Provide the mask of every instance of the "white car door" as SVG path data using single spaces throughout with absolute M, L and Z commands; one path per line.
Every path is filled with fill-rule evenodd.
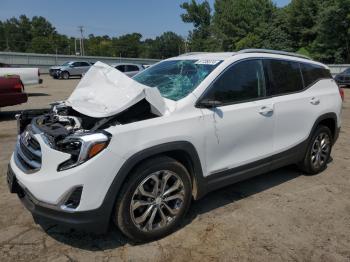
M 301 72 L 300 63 L 292 61 L 268 59 L 264 61 L 265 70 L 269 77 L 269 81 L 273 97 L 275 115 L 274 138 L 274 144 L 273 148 L 274 154 L 285 152 L 295 146 L 299 145 L 307 139 L 320 111 L 320 97 L 310 90 L 304 90 L 303 78 Z
M 266 85 L 262 61 L 258 59 L 251 59 L 236 63 L 228 68 L 212 85 L 202 97 L 198 105 L 203 108 L 207 104 L 217 104 L 215 108 L 208 108 L 202 109 L 206 125 L 206 163 L 207 175 L 213 175 L 238 167 L 248 164 L 254 164 L 254 162 L 268 157 L 271 155 L 273 144 L 274 107 L 272 98 L 266 98 Z

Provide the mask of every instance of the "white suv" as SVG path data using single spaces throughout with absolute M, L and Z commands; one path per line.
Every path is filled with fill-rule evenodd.
M 113 68 L 99 62 L 90 69 L 68 100 L 54 104 L 50 110 L 27 111 L 18 116 L 19 135 L 17 145 L 8 168 L 8 181 L 11 192 L 17 193 L 24 204 L 32 213 L 34 218 L 43 217 L 73 227 L 101 232 L 106 230 L 112 220 L 126 236 L 136 241 L 147 241 L 163 237 L 176 229 L 190 206 L 191 199 L 199 199 L 208 192 L 289 164 L 297 164 L 306 174 L 315 174 L 324 170 L 329 162 L 332 147 L 338 136 L 340 128 L 342 102 L 338 87 L 326 66 L 295 54 L 265 50 L 245 50 L 235 53 L 193 53 L 165 60 L 145 70 L 132 79 Z

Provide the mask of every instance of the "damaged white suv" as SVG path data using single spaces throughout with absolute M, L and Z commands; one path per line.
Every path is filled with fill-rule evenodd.
M 165 60 L 141 72 L 132 79 L 117 70 L 102 63 L 96 63 L 87 73 L 67 101 L 54 104 L 50 110 L 27 111 L 18 116 L 18 141 L 9 165 L 7 178 L 11 192 L 16 193 L 35 218 L 42 217 L 68 226 L 82 228 L 97 232 L 105 232 L 112 220 L 124 234 L 136 241 L 147 241 L 163 237 L 176 229 L 190 206 L 191 199 L 198 199 L 210 191 L 289 164 L 298 164 L 307 174 L 315 174 L 324 170 L 330 158 L 331 149 L 338 136 L 341 122 L 340 116 L 342 102 L 338 87 L 326 66 L 295 54 L 264 50 L 244 50 L 236 53 L 193 53 Z

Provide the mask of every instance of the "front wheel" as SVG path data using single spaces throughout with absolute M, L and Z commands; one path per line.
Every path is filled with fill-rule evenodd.
M 312 174 L 317 174 L 325 170 L 329 161 L 333 142 L 332 141 L 332 134 L 329 128 L 321 125 L 316 130 L 314 134 L 308 147 L 307 152 L 304 159 L 300 165 L 301 169 L 307 174 L 314 175 Z
M 128 237 L 137 242 L 142 242 L 155 240 L 165 236 L 173 232 L 179 225 L 189 207 L 192 196 L 192 191 L 191 180 L 188 172 L 182 164 L 171 158 L 163 156 L 148 160 L 137 167 L 131 175 L 129 180 L 124 185 L 118 198 L 116 206 L 115 218 L 115 222 L 121 231 Z
M 66 71 L 62 72 L 61 71 L 61 75 L 60 73 L 62 79 L 66 79 L 65 80 L 69 79 L 70 76 L 68 72 Z

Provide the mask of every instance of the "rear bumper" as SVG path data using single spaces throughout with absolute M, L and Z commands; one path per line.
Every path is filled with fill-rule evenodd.
M 28 97 L 26 93 L 11 93 L 9 94 L 0 94 L 0 107 L 11 106 L 19 104 L 26 103 L 28 99 Z

